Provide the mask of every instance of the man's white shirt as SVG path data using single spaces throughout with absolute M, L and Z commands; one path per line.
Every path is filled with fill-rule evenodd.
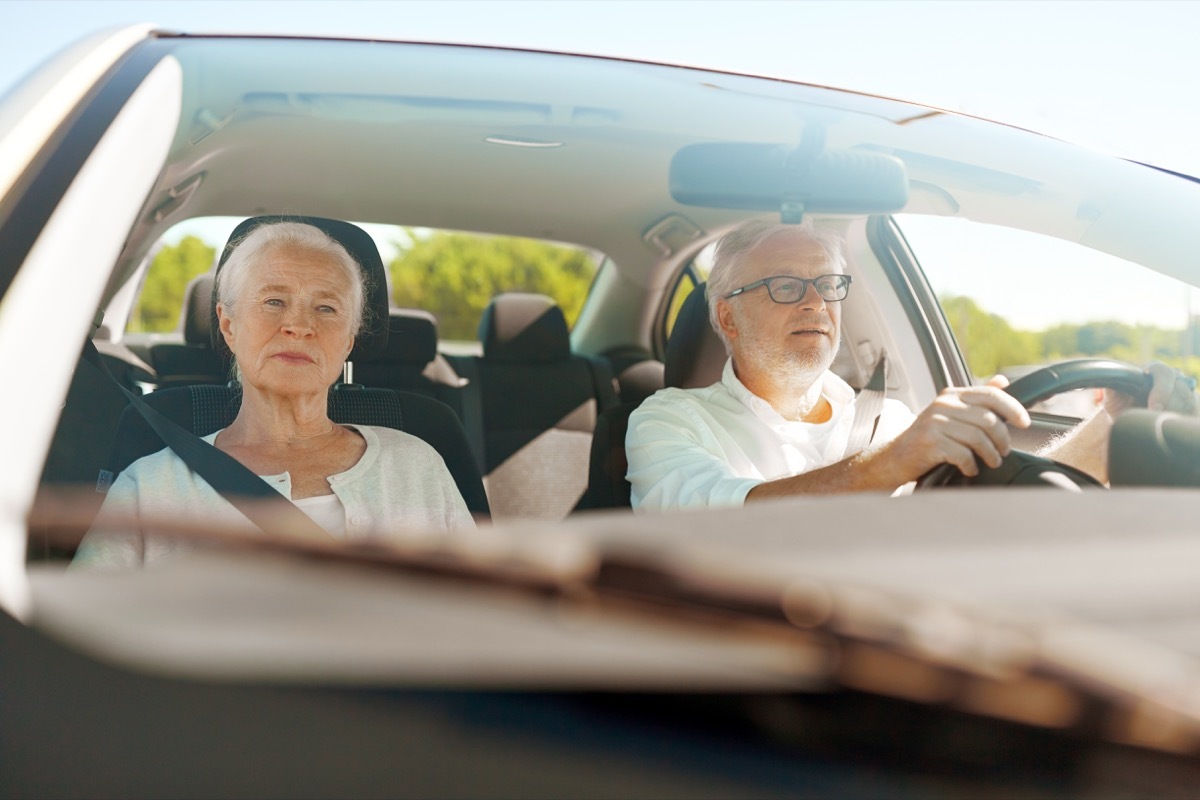
M 828 371 L 823 376 L 822 394 L 832 407 L 831 419 L 821 424 L 787 420 L 764 400 L 748 390 L 735 375 L 730 359 L 726 362 L 721 381 L 703 389 L 663 389 L 642 403 L 631 415 L 625 441 L 634 509 L 661 510 L 742 505 L 751 489 L 764 482 L 800 474 L 839 462 L 845 457 L 854 417 L 854 390 L 838 376 Z M 908 428 L 916 416 L 902 403 L 889 398 L 884 405 L 872 445 L 890 441 Z

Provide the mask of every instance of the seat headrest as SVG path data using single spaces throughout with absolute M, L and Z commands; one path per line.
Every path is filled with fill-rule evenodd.
M 728 356 L 724 345 L 710 323 L 706 293 L 706 284 L 701 283 L 687 297 L 681 307 L 668 340 L 665 356 L 664 383 L 666 387 L 689 388 L 703 388 L 719 381 Z
M 483 345 L 483 358 L 490 361 L 514 363 L 543 363 L 569 360 L 571 354 L 568 328 L 561 310 L 552 298 L 539 294 L 513 292 L 496 296 L 487 307 L 480 322 L 478 336 Z
M 186 287 L 181 317 L 184 341 L 188 344 L 211 346 L 211 335 L 209 321 L 213 282 L 213 273 L 204 273 L 193 278 Z
M 359 265 L 363 274 L 365 298 L 363 323 L 349 357 L 350 361 L 363 360 L 375 357 L 386 349 L 388 337 L 388 312 L 389 304 L 385 268 L 374 240 L 361 228 L 348 222 L 324 218 L 292 215 L 269 215 L 249 218 L 240 223 L 231 234 L 218 263 L 215 273 L 218 282 L 221 270 L 235 248 L 247 234 L 260 225 L 282 222 L 297 222 L 317 227 L 343 246 Z M 220 333 L 216 317 L 216 293 L 210 299 L 209 323 L 212 346 L 228 362 L 232 357 Z
M 418 309 L 392 309 L 389 314 L 389 333 L 387 345 L 382 354 L 370 360 L 374 363 L 400 364 L 424 367 L 436 358 L 438 337 L 436 319 L 431 313 Z

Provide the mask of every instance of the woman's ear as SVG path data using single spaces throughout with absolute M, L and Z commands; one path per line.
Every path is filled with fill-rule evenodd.
M 231 352 L 235 352 L 234 341 L 235 343 L 235 335 L 233 331 L 233 319 L 226 313 L 222 303 L 218 303 L 216 307 L 216 312 L 220 331 L 225 341 Z

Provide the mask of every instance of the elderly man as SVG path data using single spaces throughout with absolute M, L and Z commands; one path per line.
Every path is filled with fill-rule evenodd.
M 700 390 L 665 389 L 647 400 L 631 415 L 626 443 L 633 506 L 642 509 L 725 506 L 775 497 L 801 494 L 876 490 L 890 492 L 943 463 L 951 463 L 970 476 L 978 473 L 976 459 L 994 468 L 1011 449 L 1008 425 L 1024 428 L 1031 424 L 1027 411 L 1002 389 L 1008 382 L 1000 376 L 981 386 L 947 388 L 917 416 L 897 400 L 886 400 L 870 447 L 848 454 L 856 400 L 852 388 L 829 370 L 840 343 L 841 303 L 851 290 L 839 238 L 806 225 L 783 225 L 752 221 L 727 234 L 718 244 L 708 285 L 709 318 L 731 354 L 720 382 Z M 1120 400 L 1115 398 L 1048 455 L 1105 479 L 1104 443 Z M 1151 402 L 1162 405 L 1176 387 L 1176 371 L 1156 364 Z M 1192 409 L 1195 397 L 1187 390 L 1184 402 Z

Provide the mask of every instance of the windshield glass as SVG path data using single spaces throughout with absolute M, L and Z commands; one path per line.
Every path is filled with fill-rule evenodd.
M 1067 241 L 1022 230 L 947 217 L 899 215 L 895 219 L 935 293 L 970 370 L 977 381 L 999 373 L 1015 379 L 1037 367 L 1071 358 L 1107 358 L 1138 364 L 1157 359 L 1194 376 L 1200 373 L 1200 294 L 1196 287 L 1125 260 Z M 1095 404 L 1095 391 L 1053 397 L 1053 407 L 1079 417 Z

